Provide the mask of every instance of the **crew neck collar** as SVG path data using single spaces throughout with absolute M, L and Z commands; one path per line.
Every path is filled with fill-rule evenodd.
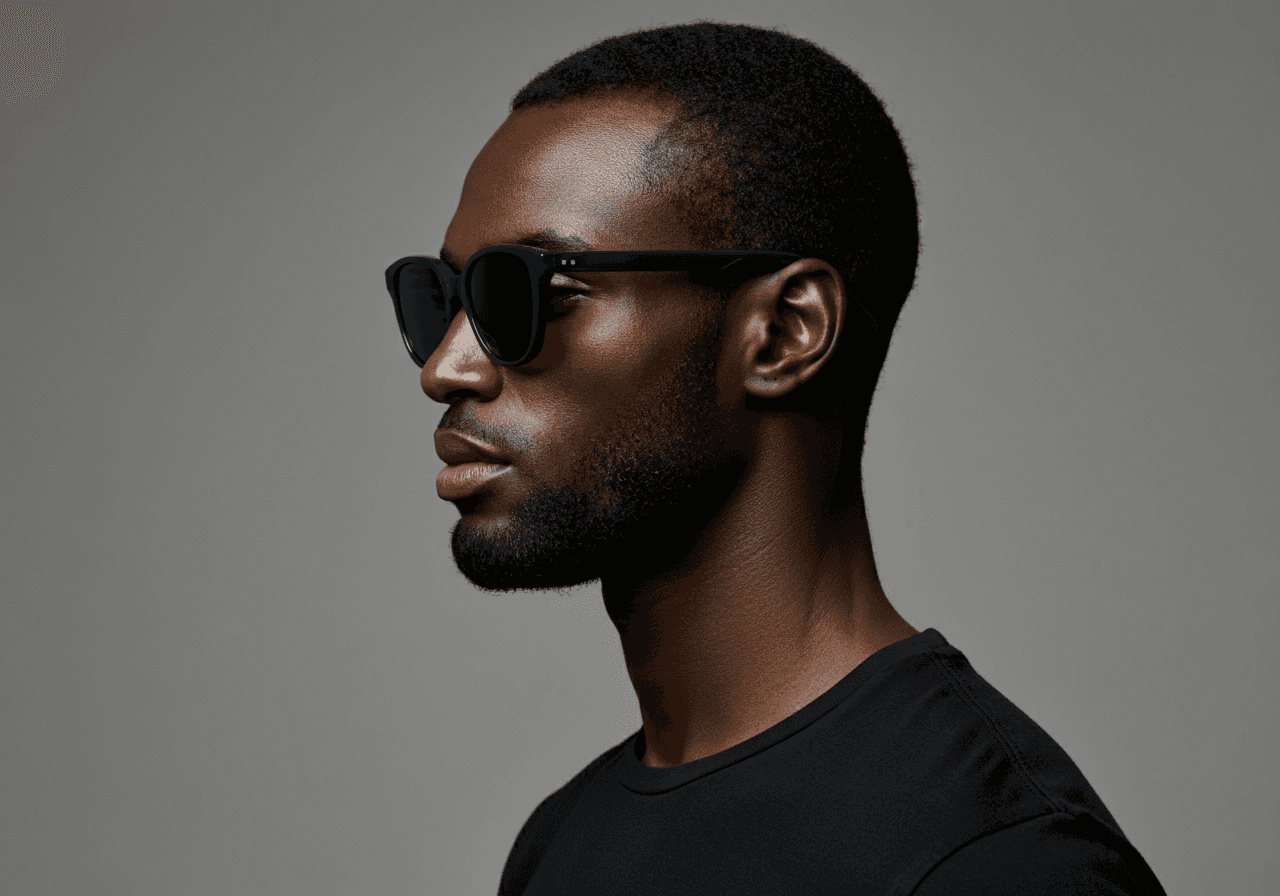
M 936 629 L 930 628 L 881 649 L 866 659 L 825 692 L 791 715 L 762 732 L 730 748 L 700 759 L 667 768 L 655 768 L 644 765 L 640 760 L 645 748 L 643 727 L 622 744 L 614 764 L 617 780 L 625 787 L 637 793 L 656 794 L 670 791 L 729 766 L 746 760 L 803 730 L 823 717 L 869 682 L 887 673 L 893 666 L 914 655 L 950 645 Z

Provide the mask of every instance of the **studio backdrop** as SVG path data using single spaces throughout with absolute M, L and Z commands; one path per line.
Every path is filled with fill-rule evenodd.
M 492 894 L 517 830 L 536 805 L 594 757 L 640 727 L 637 706 L 597 585 L 564 593 L 475 591 L 452 566 L 447 539 L 458 512 L 435 495 L 433 432 L 444 408 L 423 396 L 381 277 L 391 260 L 439 248 L 469 166 L 526 80 L 573 50 L 622 31 L 704 18 L 786 28 L 848 61 L 884 99 L 912 158 L 922 213 L 923 256 L 871 413 L 864 469 L 874 547 L 888 596 L 916 628 L 936 627 L 1073 756 L 1170 893 L 1258 894 L 1274 888 L 1280 832 L 1280 737 L 1274 708 L 1280 611 L 1280 377 L 1277 284 L 1280 15 L 1267 3 L 629 2 L 588 3 L 0 3 L 0 341 L 0 526 L 0 889 L 13 894 Z

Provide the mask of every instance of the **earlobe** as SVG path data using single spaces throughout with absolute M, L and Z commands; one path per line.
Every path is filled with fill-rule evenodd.
M 758 375 L 751 378 L 748 384 L 748 392 L 757 398 L 775 398 L 780 397 L 795 389 L 798 384 L 794 377 L 784 377 L 765 375 Z

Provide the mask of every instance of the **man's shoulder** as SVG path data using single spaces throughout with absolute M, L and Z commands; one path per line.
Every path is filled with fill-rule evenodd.
M 911 830 L 911 849 L 896 858 L 898 873 L 885 866 L 886 879 L 919 887 L 918 893 L 1164 894 L 1159 883 L 1076 763 L 1045 729 L 975 670 L 963 653 L 939 637 L 886 669 L 851 707 L 849 722 L 836 736 L 850 747 L 844 751 L 853 770 L 875 755 L 878 772 L 843 804 L 867 806 L 893 830 Z M 887 841 L 880 846 L 887 855 L 897 852 Z
M 1050 813 L 1001 828 L 969 842 L 935 865 L 913 891 L 913 896 L 952 896 L 971 893 L 987 896 L 1013 896 L 1019 894 L 1078 896 L 1164 896 L 1165 891 L 1148 865 L 1127 840 L 1089 814 Z
M 632 734 L 621 742 L 604 751 L 561 787 L 543 799 L 530 815 L 522 827 L 509 853 L 501 879 L 499 895 L 522 892 L 528 879 L 583 793 L 598 773 L 633 741 L 636 735 Z
M 1093 816 L 1103 825 L 1119 833 L 1119 825 L 1083 773 L 1055 738 L 972 667 L 963 653 L 949 645 L 926 653 L 931 676 L 938 689 L 932 695 L 939 700 L 933 704 L 946 730 L 937 732 L 939 746 L 952 740 L 951 748 L 969 753 L 972 760 L 984 746 L 1003 756 L 1013 777 L 998 774 L 970 777 L 967 783 L 988 788 L 999 785 L 1003 804 L 1012 799 L 1011 786 L 1029 798 L 1021 802 L 1030 815 L 1052 813 Z

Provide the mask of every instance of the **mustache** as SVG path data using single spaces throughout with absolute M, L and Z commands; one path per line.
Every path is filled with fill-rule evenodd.
M 470 407 L 460 404 L 448 408 L 443 414 L 435 431 L 451 431 L 489 445 L 507 456 L 511 456 L 526 453 L 530 446 L 530 439 L 488 423 L 478 418 Z

